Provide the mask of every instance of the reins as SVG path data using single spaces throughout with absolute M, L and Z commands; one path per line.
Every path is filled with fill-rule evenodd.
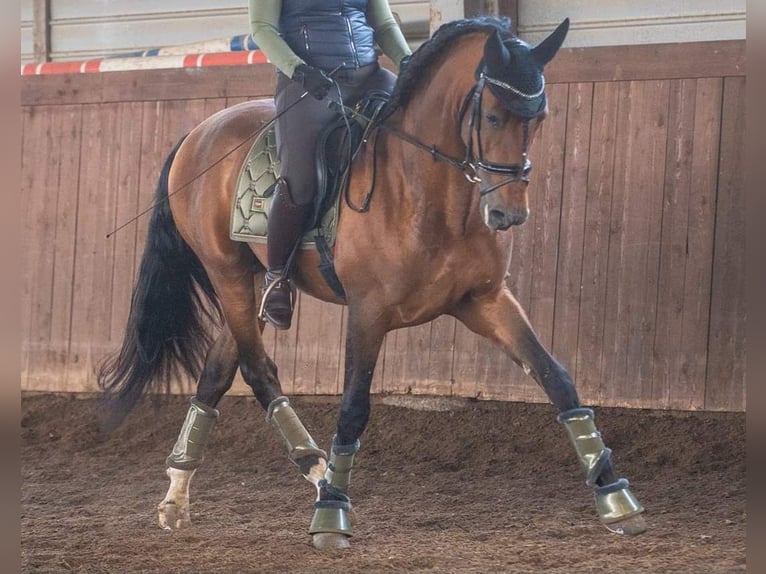
M 510 176 L 489 188 L 480 189 L 480 196 L 484 196 L 517 181 L 528 183 L 532 164 L 528 157 L 527 151 L 529 136 L 529 120 L 523 120 L 522 164 L 503 164 L 484 161 L 481 140 L 481 105 L 483 92 L 487 82 L 509 90 L 515 95 L 525 98 L 539 97 L 544 90 L 544 85 L 537 94 L 525 94 L 509 85 L 488 76 L 482 71 L 477 81 L 465 97 L 459 111 L 457 121 L 459 131 L 469 107 L 472 103 L 468 140 L 465 146 L 465 156 L 461 159 L 442 152 L 434 144 L 429 146 L 411 135 L 384 123 L 390 114 L 380 120 L 376 117 L 370 118 L 343 103 L 339 87 L 334 81 L 338 92 L 340 112 L 346 122 L 350 134 L 350 129 L 347 114 L 364 120 L 367 124 L 361 143 L 367 143 L 371 131 L 375 131 L 373 146 L 373 165 L 371 186 L 360 207 L 354 206 L 349 196 L 350 170 L 356 153 L 349 146 L 349 160 L 341 181 L 341 188 L 345 190 L 345 199 L 349 208 L 360 213 L 368 212 L 375 185 L 375 176 L 377 168 L 377 144 L 380 131 L 386 131 L 401 140 L 429 154 L 436 161 L 448 164 L 460 170 L 469 183 L 478 184 L 482 182 L 480 171 Z M 309 94 L 306 90 L 298 99 L 257 129 L 203 170 L 175 189 L 160 201 L 154 203 L 107 234 L 107 239 L 162 204 L 169 201 L 170 197 L 180 192 L 272 125 L 282 116 L 298 104 Z M 479 156 L 474 156 L 474 133 Z M 329 73 L 330 78 L 341 67 Z
M 371 186 L 359 208 L 350 201 L 348 185 L 351 166 L 350 160 L 343 179 L 346 203 L 352 209 L 360 213 L 368 211 L 375 183 L 378 135 L 380 131 L 386 131 L 401 140 L 429 154 L 434 160 L 450 165 L 461 171 L 468 182 L 474 184 L 483 182 L 480 171 L 498 175 L 508 175 L 505 179 L 490 187 L 480 190 L 480 196 L 484 196 L 517 181 L 529 182 L 529 174 L 532 168 L 532 163 L 528 156 L 529 132 L 529 120 L 525 119 L 522 123 L 523 136 L 522 145 L 522 164 L 503 164 L 485 161 L 481 142 L 482 96 L 487 82 L 504 87 L 509 86 L 513 94 L 526 98 L 538 97 L 544 89 L 544 83 L 540 92 L 528 95 L 504 83 L 489 77 L 482 71 L 477 81 L 465 97 L 459 109 L 457 120 L 458 132 L 463 124 L 469 106 L 471 106 L 468 140 L 465 144 L 465 154 L 462 159 L 440 151 L 435 144 L 429 146 L 413 136 L 385 123 L 388 115 L 381 121 L 375 122 L 376 118 L 370 118 L 340 102 L 341 113 L 345 119 L 347 114 L 366 121 L 368 128 L 361 142 L 366 143 L 371 129 L 376 129 L 373 145 L 373 165 Z M 478 150 L 478 154 L 474 154 L 474 144 Z

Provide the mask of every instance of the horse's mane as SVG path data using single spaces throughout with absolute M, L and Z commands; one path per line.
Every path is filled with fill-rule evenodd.
M 438 28 L 431 38 L 420 46 L 412 55 L 410 61 L 398 78 L 387 110 L 391 112 L 406 105 L 424 75 L 424 71 L 429 68 L 438 55 L 443 53 L 444 48 L 458 37 L 475 32 L 488 32 L 499 31 L 503 40 L 514 37 L 510 29 L 511 20 L 506 17 L 482 17 L 478 18 L 458 20 L 447 23 Z

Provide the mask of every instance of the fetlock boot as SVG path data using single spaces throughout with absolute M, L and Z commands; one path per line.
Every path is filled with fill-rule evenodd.
M 277 182 L 274 198 L 268 218 L 267 235 L 268 268 L 264 282 L 263 295 L 259 316 L 277 329 L 285 330 L 290 328 L 295 300 L 294 290 L 289 279 L 288 262 L 291 254 L 302 237 L 305 223 L 312 209 L 312 204 L 296 205 L 293 201 L 286 181 L 281 177 Z

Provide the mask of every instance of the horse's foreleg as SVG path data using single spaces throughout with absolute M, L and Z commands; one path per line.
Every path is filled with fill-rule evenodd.
M 370 390 L 374 369 L 385 332 L 381 325 L 365 321 L 352 308 L 349 313 L 344 388 L 335 435 L 333 439 L 331 455 L 327 470 L 319 486 L 319 495 L 315 505 L 315 511 L 309 531 L 313 536 L 313 544 L 320 549 L 335 549 L 348 547 L 352 529 L 350 516 L 351 506 L 349 495 L 350 478 L 355 455 L 361 445 L 359 439 L 366 427 L 370 414 Z
M 237 350 L 235 340 L 226 325 L 207 355 L 204 367 L 199 379 L 196 395 L 193 399 L 175 445 L 166 460 L 167 468 L 166 472 L 170 480 L 170 486 L 164 498 L 158 505 L 158 517 L 160 526 L 167 530 L 188 527 L 191 523 L 189 511 L 189 488 L 192 477 L 202 462 L 204 451 L 218 417 L 217 405 L 221 398 L 231 386 L 237 369 Z
M 593 410 L 581 407 L 576 390 L 567 372 L 548 352 L 540 342 L 523 311 L 509 290 L 504 289 L 491 296 L 468 300 L 455 311 L 454 315 L 473 331 L 499 344 L 510 357 L 536 379 L 560 413 L 557 420 L 565 426 L 586 475 L 586 484 L 594 488 L 597 510 L 602 521 L 610 530 L 623 534 L 638 534 L 646 529 L 640 513 L 644 510 L 629 489 L 627 480 L 617 477 L 610 459 L 611 450 L 606 447 L 594 423 Z

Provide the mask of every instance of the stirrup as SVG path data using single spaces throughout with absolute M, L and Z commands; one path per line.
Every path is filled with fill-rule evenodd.
M 280 273 L 271 273 L 267 271 L 266 278 L 266 284 L 263 289 L 261 303 L 258 314 L 258 318 L 270 324 L 278 329 L 285 330 L 289 329 L 295 306 L 296 296 L 296 291 L 289 278 Z M 275 289 L 286 285 L 289 291 L 289 309 L 288 316 L 283 323 L 267 315 L 266 310 L 267 304 Z M 270 274 L 273 279 L 268 281 Z

